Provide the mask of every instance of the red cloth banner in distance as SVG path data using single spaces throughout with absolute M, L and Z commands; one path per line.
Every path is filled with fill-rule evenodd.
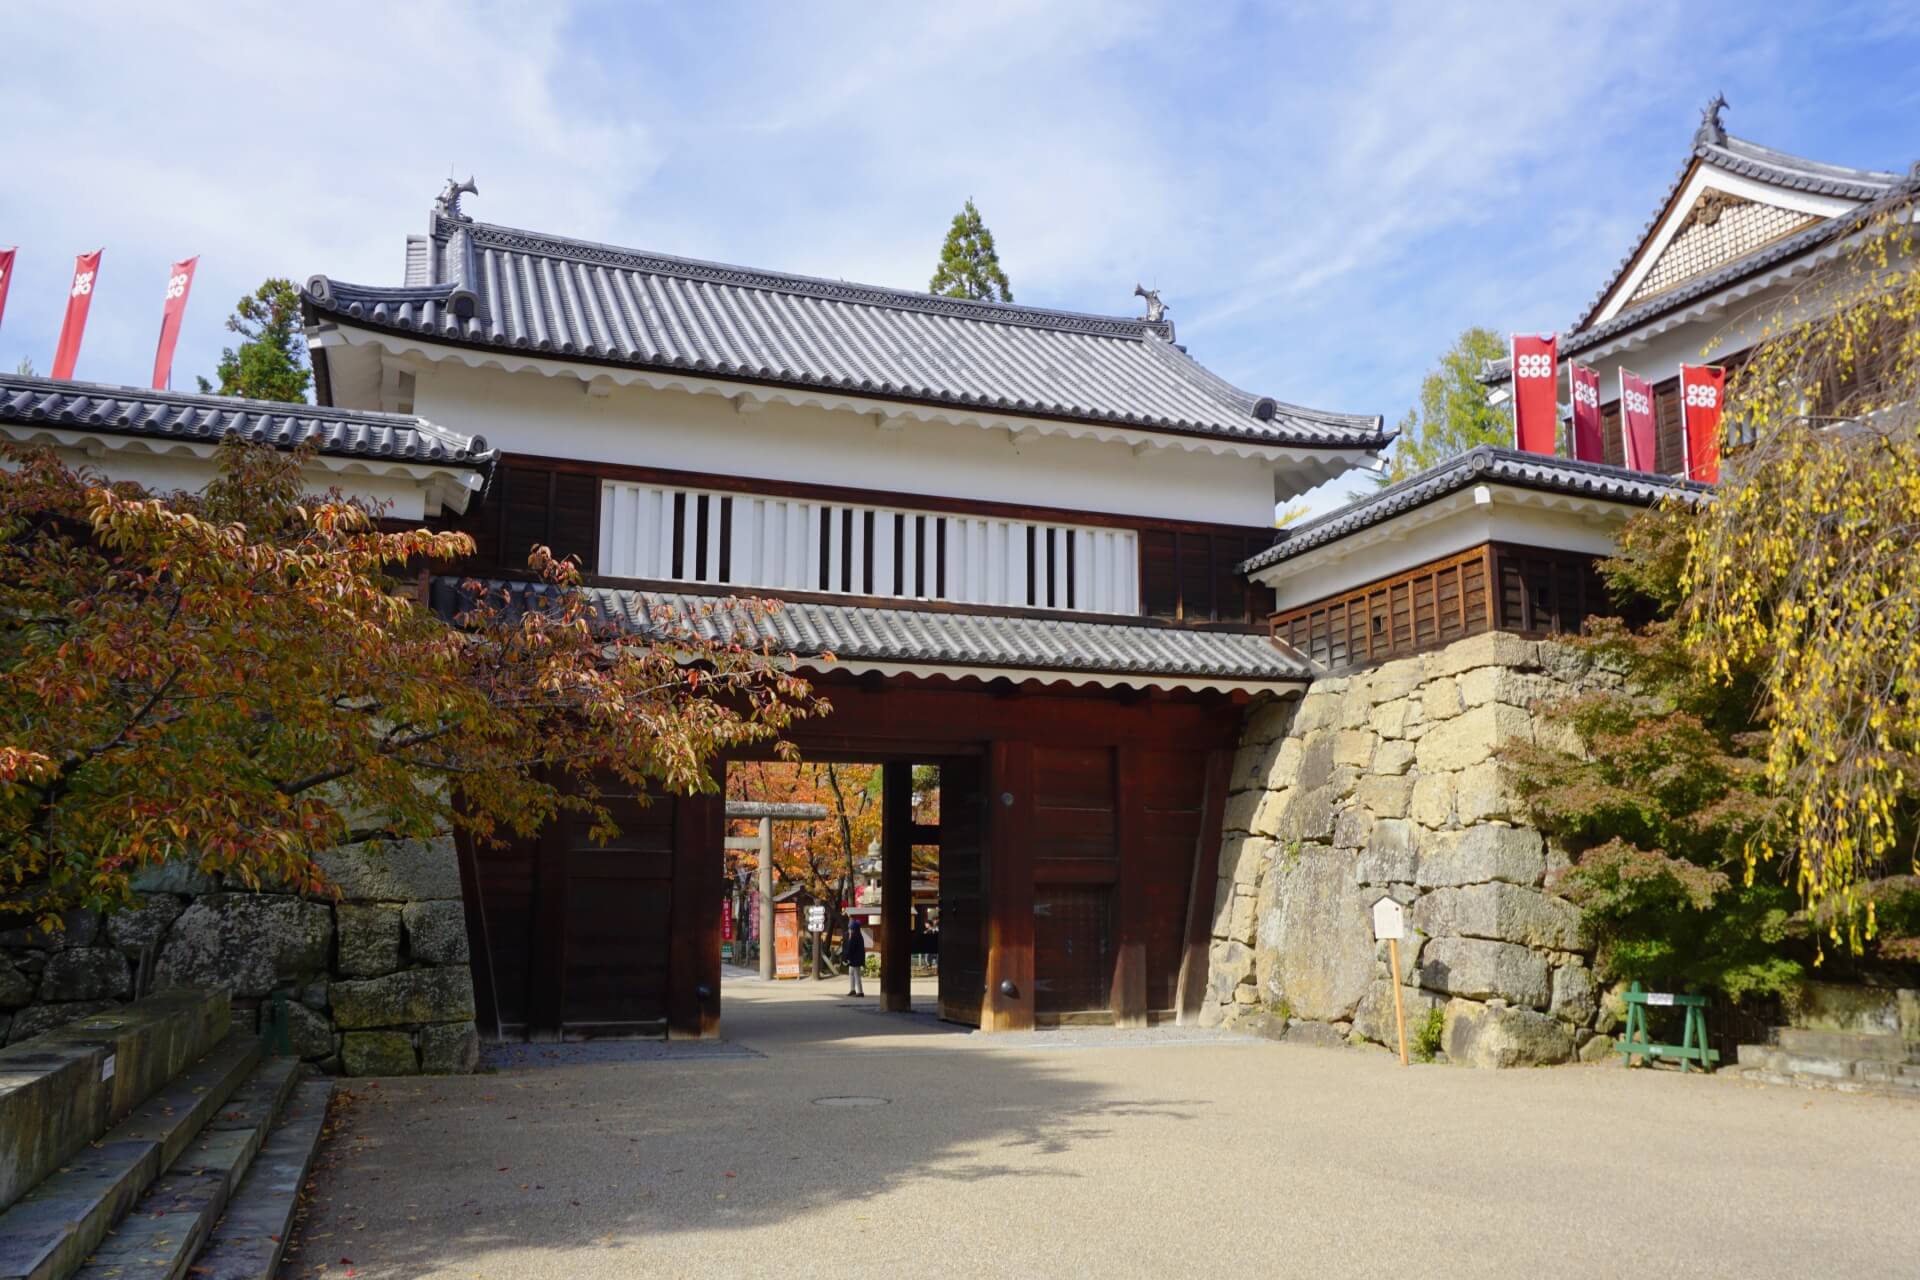
M 164 391 L 170 386 L 170 372 L 197 261 L 196 256 L 172 264 L 169 269 L 163 308 L 163 318 L 154 366 L 152 387 Z
M 3 322 L 8 291 L 12 276 L 17 248 L 8 248 L 0 251 L 0 322 Z
M 1620 373 L 1621 426 L 1625 463 L 1628 468 L 1649 473 L 1657 471 L 1656 452 L 1657 434 L 1653 385 L 1640 377 L 1621 368 Z
M 1695 367 L 1682 365 L 1680 373 L 1681 398 L 1683 411 L 1686 478 L 1707 483 L 1717 482 L 1718 476 L 1725 383 L 1725 369 L 1717 367 Z
M 1600 382 L 1598 372 L 1570 361 L 1569 367 L 1573 428 L 1573 450 L 1576 459 L 1589 462 L 1604 462 L 1604 435 L 1600 403 Z
M 1520 450 L 1552 456 L 1557 452 L 1558 419 L 1557 404 L 1557 336 L 1513 335 L 1511 348 L 1516 447 Z
M 95 288 L 103 250 L 77 255 L 64 319 L 52 370 L 52 378 L 71 379 L 78 358 L 91 301 Z

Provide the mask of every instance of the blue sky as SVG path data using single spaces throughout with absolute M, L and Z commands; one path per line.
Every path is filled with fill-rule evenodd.
M 118 5 L 67 1 L 10 8 L 8 74 L 0 83 L 0 244 L 22 247 L 0 339 L 0 367 L 50 364 L 73 253 L 107 247 L 79 377 L 142 384 L 149 373 L 168 261 L 203 255 L 175 370 L 176 386 L 215 364 L 233 300 L 268 274 L 398 282 L 403 248 L 448 172 L 478 176 L 478 218 L 693 256 L 913 288 L 925 287 L 948 218 L 971 195 L 994 230 L 1019 302 L 1134 314 L 1136 279 L 1158 287 L 1193 354 L 1243 387 L 1312 406 L 1400 417 L 1436 354 L 1467 324 L 1537 331 L 1565 326 L 1628 249 L 1684 156 L 1703 101 L 1724 90 L 1734 134 L 1834 162 L 1903 169 L 1920 157 L 1920 6 L 1751 6 L 1734 13 L 1677 5 L 1512 6 L 1057 3 L 880 4 L 731 3 L 643 4 L 332 3 L 324 6 Z

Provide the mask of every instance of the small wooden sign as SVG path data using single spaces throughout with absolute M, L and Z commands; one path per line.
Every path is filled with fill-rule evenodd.
M 826 909 L 824 905 L 815 904 L 808 907 L 807 912 L 807 926 L 809 933 L 823 933 L 826 929 Z
M 1404 938 L 1404 909 L 1401 904 L 1390 897 L 1382 897 L 1372 907 L 1374 935 L 1377 941 L 1396 940 Z

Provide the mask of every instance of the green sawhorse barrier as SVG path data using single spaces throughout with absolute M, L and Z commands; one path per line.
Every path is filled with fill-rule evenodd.
M 1708 1047 L 1705 1017 L 1707 996 L 1647 992 L 1635 981 L 1624 997 L 1627 1007 L 1625 1032 L 1613 1051 L 1627 1055 L 1630 1067 L 1635 1056 L 1644 1059 L 1669 1058 L 1678 1060 L 1683 1073 L 1689 1071 L 1691 1063 L 1696 1063 L 1710 1073 L 1721 1054 Z M 1649 1006 L 1674 1006 L 1684 1009 L 1684 1032 L 1681 1045 L 1654 1043 L 1649 1035 L 1647 1010 Z

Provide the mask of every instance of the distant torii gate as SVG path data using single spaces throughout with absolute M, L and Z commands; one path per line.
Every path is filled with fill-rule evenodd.
M 762 979 L 770 981 L 774 979 L 774 959 L 772 941 L 774 931 L 772 829 L 774 820 L 818 821 L 830 817 L 830 811 L 825 805 L 793 803 L 768 803 L 728 800 L 724 808 L 727 819 L 759 820 L 758 839 L 726 840 L 727 848 L 757 848 L 759 857 L 756 881 L 759 900 L 759 974 Z

